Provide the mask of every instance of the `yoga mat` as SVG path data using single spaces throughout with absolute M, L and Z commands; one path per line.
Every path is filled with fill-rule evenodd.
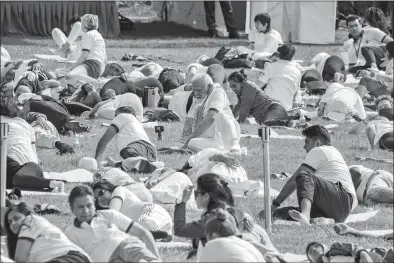
M 60 173 L 54 172 L 44 173 L 44 178 L 53 180 L 64 181 L 71 183 L 71 182 L 76 183 L 88 183 L 93 182 L 93 173 L 90 172 L 84 169 L 76 169 L 66 172 Z
M 297 140 L 304 140 L 304 137 L 300 136 L 290 135 L 280 135 L 276 134 L 276 135 L 271 133 L 270 139 L 280 139 Z M 253 134 L 241 134 L 240 138 L 250 138 L 259 139 L 261 138 L 257 135 Z
M 349 215 L 347 219 L 346 219 L 344 223 L 362 222 L 366 221 L 375 216 L 380 211 L 378 210 L 374 211 L 367 212 L 354 214 Z
M 155 120 L 154 122 L 149 122 L 143 123 L 143 127 L 146 128 L 156 128 L 154 127 L 159 125 L 158 124 Z
M 285 253 L 284 255 L 283 253 L 284 260 L 287 262 L 308 262 L 308 259 L 306 255 L 301 255 L 290 253 Z
M 192 244 L 187 242 L 156 242 L 157 247 L 160 248 L 183 248 L 188 249 L 192 247 Z
M 380 163 L 392 164 L 394 163 L 393 159 L 380 159 L 376 158 L 364 157 L 356 157 L 356 160 L 361 161 L 374 161 Z
M 381 236 L 386 235 L 392 233 L 393 233 L 393 229 L 388 229 L 384 230 L 372 230 L 362 231 L 366 233 L 372 234 L 383 235 Z
M 70 195 L 67 193 L 61 192 L 63 193 L 55 192 L 56 193 L 52 192 L 32 191 L 28 191 L 22 190 L 22 197 L 27 196 L 66 196 Z M 7 193 L 9 191 L 13 191 L 11 189 L 7 189 Z
M 33 56 L 39 59 L 46 60 L 54 60 L 58 62 L 63 61 L 67 61 L 67 59 L 62 57 L 58 55 L 50 54 L 51 55 L 47 54 L 33 54 Z
M 337 127 L 340 125 L 336 124 L 329 124 L 324 126 L 328 131 L 328 129 L 332 129 Z

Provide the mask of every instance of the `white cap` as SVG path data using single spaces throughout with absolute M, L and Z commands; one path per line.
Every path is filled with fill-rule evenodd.
M 98 169 L 97 161 L 93 158 L 89 157 L 83 157 L 78 163 L 78 167 L 82 169 L 84 169 L 90 171 L 94 171 Z

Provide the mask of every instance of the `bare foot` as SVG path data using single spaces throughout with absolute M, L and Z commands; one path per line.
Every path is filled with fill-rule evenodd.
M 351 233 L 351 229 L 352 230 L 354 229 L 350 227 L 349 226 L 343 223 L 338 223 L 340 224 L 336 224 L 334 227 L 335 232 L 340 235 L 346 235 Z
M 303 225 L 310 225 L 310 219 L 305 215 L 295 210 L 290 210 L 289 213 L 290 216 L 297 221 Z

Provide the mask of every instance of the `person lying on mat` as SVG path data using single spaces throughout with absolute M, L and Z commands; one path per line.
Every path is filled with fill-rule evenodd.
M 7 235 L 7 244 L 9 257 L 17 262 L 74 262 L 78 263 L 87 262 L 91 262 L 89 255 L 68 239 L 66 235 L 57 227 L 52 224 L 44 218 L 38 215 L 34 214 L 33 209 L 27 206 L 26 202 L 22 202 L 17 205 L 13 205 L 6 210 L 4 220 L 4 224 Z
M 265 254 L 267 251 L 274 252 L 278 252 L 272 244 L 267 233 L 261 227 L 254 223 L 253 219 L 239 209 L 234 207 L 234 199 L 231 190 L 228 188 L 227 183 L 223 178 L 218 175 L 209 173 L 199 176 L 196 188 L 189 187 L 184 190 L 182 198 L 178 199 L 175 203 L 174 218 L 174 235 L 185 238 L 192 238 L 194 252 L 190 253 L 189 256 L 193 256 L 196 251 L 207 242 L 205 231 L 204 217 L 217 208 L 223 208 L 236 218 L 237 227 L 243 235 L 244 240 L 259 242 L 261 247 L 259 250 Z M 195 199 L 199 208 L 204 210 L 200 220 L 187 223 L 186 220 L 186 205 L 194 191 Z
M 327 129 L 319 125 L 314 125 L 307 128 L 302 132 L 305 137 L 305 144 L 304 148 L 307 152 L 307 156 L 300 167 L 286 183 L 276 198 L 272 201 L 272 212 L 275 214 L 281 204 L 296 190 L 299 206 L 299 210 L 289 210 L 288 215 L 284 216 L 286 220 L 295 220 L 303 224 L 309 225 L 311 218 L 324 217 L 333 219 L 337 222 L 344 222 L 350 213 L 358 205 L 356 194 L 348 167 L 339 151 L 331 145 L 331 138 Z
M 49 135 L 45 132 L 37 132 L 26 120 L 19 117 L 20 113 L 16 103 L 13 98 L 7 97 L 0 97 L 0 106 L 1 123 L 7 123 L 9 127 L 7 146 L 7 175 L 6 186 L 9 190 L 14 187 L 25 188 L 45 189 L 46 188 L 54 189 L 57 187 L 60 189 L 64 187 L 64 183 L 44 178 L 43 170 L 38 164 L 38 159 L 36 147 L 55 147 L 62 153 L 73 152 L 72 147 L 62 142 L 55 136 Z M 34 122 L 38 129 L 45 129 L 48 124 L 44 116 L 31 112 L 24 117 Z
M 394 252 L 392 247 L 388 249 L 381 247 L 370 249 L 366 249 L 356 244 L 351 243 L 347 243 L 337 242 L 332 244 L 331 247 L 325 244 L 318 242 L 312 242 L 308 244 L 306 251 L 306 255 L 310 263 L 333 262 L 354 262 L 358 263 L 369 262 L 393 262 L 394 258 Z
M 115 118 L 116 109 L 123 107 L 129 107 L 133 108 L 136 117 L 138 121 L 142 122 L 143 118 L 143 106 L 140 98 L 135 94 L 131 93 L 127 93 L 120 95 L 116 95 L 113 90 L 107 90 L 104 97 L 102 101 L 96 104 L 87 114 L 89 118 L 93 118 L 97 117 L 112 120 Z
M 378 204 L 394 204 L 393 176 L 393 174 L 383 170 L 376 170 L 374 171 L 360 165 L 354 165 L 349 167 L 350 172 L 354 186 L 356 190 L 356 195 L 359 203 L 364 204 L 368 206 L 372 206 Z
M 115 117 L 106 131 L 97 144 L 95 158 L 100 167 L 103 153 L 105 150 L 109 142 L 115 137 L 116 145 L 117 150 L 122 158 L 126 159 L 130 157 L 143 157 L 151 162 L 155 162 L 157 159 L 157 152 L 156 148 L 147 135 L 141 122 L 136 117 L 134 109 L 128 106 L 119 107 L 115 112 Z
M 207 73 L 197 73 L 192 80 L 194 98 L 186 119 L 181 137 L 181 142 L 184 143 L 184 148 L 188 148 L 197 152 L 206 148 L 216 148 L 240 152 L 240 126 L 233 116 L 228 98 L 223 88 L 215 86 L 212 79 Z
M 54 28 L 51 33 L 53 39 L 57 45 L 58 45 L 59 49 L 53 50 L 52 53 L 68 59 L 69 60 L 76 60 L 79 58 L 82 51 L 82 37 L 83 33 L 81 22 L 81 17 L 76 14 L 68 21 L 69 34 L 67 38 L 64 33 L 58 28 Z
M 125 172 L 120 168 L 111 168 L 104 173 L 94 173 L 94 180 L 105 180 L 111 183 L 116 187 L 121 186 L 132 192 L 143 202 L 147 202 L 152 203 L 153 199 L 151 192 L 147 189 L 143 183 L 136 182 L 132 177 L 132 176 Z M 107 161 L 108 163 L 108 158 Z
M 203 248 L 201 248 L 201 253 L 198 262 L 266 262 L 261 252 L 249 242 L 242 239 L 242 235 L 237 227 L 237 223 L 235 217 L 223 208 L 217 208 L 211 212 L 204 218 L 205 232 L 207 242 Z M 220 253 L 216 252 L 220 251 Z
M 352 117 L 359 121 L 350 128 L 349 134 L 358 134 L 364 129 L 365 129 L 368 140 L 372 149 L 377 148 L 384 150 L 392 151 L 393 149 L 394 134 L 393 133 L 393 121 L 388 119 L 387 116 L 392 118 L 393 114 L 393 110 L 390 102 L 390 98 L 385 96 L 381 96 L 376 101 L 378 112 L 378 114 L 373 113 L 368 115 L 364 120 L 361 120 L 356 113 L 351 112 L 349 113 Z
M 273 63 L 269 63 L 265 66 L 264 71 L 265 75 L 257 82 L 258 86 L 262 85 L 262 89 L 265 91 L 268 96 L 280 102 L 284 106 L 287 111 L 291 110 L 293 107 L 293 102 L 298 101 L 297 95 L 300 87 L 301 77 L 301 71 L 297 68 L 297 63 L 292 60 L 296 51 L 294 46 L 290 44 L 284 44 L 278 48 L 279 60 Z
M 98 205 L 103 209 L 114 209 L 136 222 L 150 231 L 164 231 L 170 234 L 172 233 L 172 229 L 173 223 L 170 214 L 162 206 L 153 203 L 143 202 L 131 191 L 124 187 L 114 185 L 110 182 L 104 179 L 100 179 L 92 183 L 92 189 Z
M 250 32 L 248 37 L 250 44 L 249 48 L 241 47 L 236 48 L 238 51 L 250 53 L 253 59 L 263 56 L 269 56 L 276 52 L 279 46 L 283 45 L 283 41 L 279 32 L 271 28 L 271 19 L 268 13 L 258 13 L 254 18 L 255 28 Z
M 386 44 L 385 61 L 387 61 L 386 69 L 383 75 L 381 72 L 375 73 L 370 72 L 365 70 L 360 73 L 362 77 L 356 90 L 362 99 L 368 92 L 376 98 L 382 95 L 389 95 L 393 96 L 394 91 L 393 87 L 394 57 L 394 40 Z M 374 78 L 372 77 L 377 76 Z
M 256 119 L 257 123 L 262 124 L 267 121 L 287 121 L 287 112 L 285 108 L 281 105 L 279 101 L 271 98 L 262 90 L 258 88 L 256 84 L 247 80 L 247 76 L 242 72 L 233 72 L 228 79 L 231 89 L 235 92 L 238 98 L 238 103 L 233 111 L 235 116 L 238 116 L 238 122 L 244 123 L 249 116 L 250 115 Z
M 71 65 L 70 71 L 65 76 L 67 81 L 73 83 L 79 80 L 82 81 L 89 82 L 89 79 L 92 78 L 97 79 L 101 76 L 104 71 L 107 58 L 105 42 L 102 36 L 98 31 L 98 15 L 86 14 L 81 18 L 81 28 L 83 32 L 81 43 L 82 51 L 76 63 Z M 89 78 L 85 78 L 87 75 Z
M 355 229 L 351 227 L 344 223 L 339 223 L 341 224 L 336 224 L 334 227 L 335 232 L 340 235 L 352 235 L 358 237 L 366 237 L 383 238 L 387 240 L 393 240 L 393 230 L 391 230 L 391 233 L 383 233 L 385 234 L 380 233 L 376 233 L 374 230 L 370 231 L 364 231 Z
M 158 250 L 152 234 L 146 229 L 138 223 L 119 212 L 111 209 L 107 210 L 96 211 L 93 191 L 87 186 L 81 185 L 73 188 L 70 193 L 68 200 L 70 208 L 75 217 L 73 224 L 66 229 L 65 233 L 69 239 L 84 250 L 91 257 L 93 262 L 139 262 L 143 260 L 147 262 L 160 262 L 160 258 Z

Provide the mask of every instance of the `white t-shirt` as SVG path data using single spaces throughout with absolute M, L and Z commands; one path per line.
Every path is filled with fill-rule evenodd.
M 25 239 L 33 242 L 28 258 L 28 262 L 46 262 L 52 259 L 65 255 L 71 251 L 77 251 L 82 254 L 84 254 L 88 258 L 90 257 L 79 247 L 70 241 L 67 237 L 60 229 L 53 225 L 45 219 L 39 216 L 35 215 L 31 215 L 26 217 L 24 221 L 18 236 L 18 239 Z
M 113 191 L 111 198 L 118 198 L 122 200 L 122 206 L 119 211 L 123 214 L 135 221 L 143 224 L 148 221 L 153 222 L 153 224 L 151 223 L 146 224 L 143 226 L 152 226 L 153 229 L 148 230 L 165 230 L 160 227 L 167 226 L 172 226 L 172 219 L 168 212 L 161 206 L 157 204 L 152 203 L 142 202 L 135 194 L 124 187 L 120 186 Z M 155 227 L 156 225 L 158 229 L 154 229 Z
M 91 30 L 82 35 L 82 51 L 88 51 L 89 53 L 86 59 L 87 60 L 95 60 L 100 62 L 101 64 L 101 68 L 102 72 L 103 72 L 107 58 L 106 51 L 105 42 L 101 34 L 96 30 Z
M 361 52 L 361 47 L 378 47 L 384 45 L 382 42 L 386 34 L 378 28 L 370 27 L 367 28 L 363 28 L 364 32 L 360 42 L 360 39 L 355 43 L 353 38 L 349 39 L 350 40 L 345 41 L 343 45 L 345 50 L 348 52 L 349 64 L 355 64 L 360 66 L 365 65 L 366 61 Z
M 9 118 L 1 115 L 1 123 L 8 123 L 9 127 L 7 142 L 7 155 L 21 165 L 30 162 L 38 163 L 38 159 L 35 147 L 36 137 L 33 127 L 29 124 L 23 119 L 18 117 L 14 118 Z
M 198 262 L 265 262 L 263 255 L 250 243 L 238 237 L 234 236 L 224 237 L 214 239 L 206 243 L 202 249 L 201 247 L 201 253 Z
M 349 169 L 347 165 L 342 156 L 337 149 L 332 146 L 320 146 L 312 149 L 307 155 L 303 163 L 304 164 L 314 169 L 315 171 L 315 176 L 320 177 L 330 182 L 335 183 L 340 182 L 345 190 L 352 195 L 353 199 L 352 209 L 354 209 L 358 204 L 354 187 Z
M 280 60 L 273 63 L 269 63 L 266 68 L 265 71 L 268 81 L 267 85 L 265 89 L 266 94 L 272 98 L 277 100 L 284 106 L 287 111 L 292 109 L 293 105 L 293 101 L 296 94 L 300 86 L 301 78 L 301 73 L 297 66 L 297 62 L 291 61 Z
M 393 124 L 394 123 L 393 121 L 385 120 L 375 120 L 368 123 L 368 126 L 374 126 L 375 130 L 374 145 L 376 146 L 383 135 L 387 134 L 385 133 L 393 132 L 394 127 Z
M 132 107 L 135 111 L 136 117 L 141 123 L 143 119 L 143 107 L 141 99 L 136 94 L 132 93 L 126 93 L 124 94 L 118 95 L 112 100 L 106 104 L 102 106 L 99 110 L 106 109 L 110 108 L 115 110 L 121 107 L 128 106 Z
M 115 125 L 119 130 L 115 136 L 116 146 L 119 153 L 123 149 L 129 144 L 133 142 L 138 140 L 142 140 L 147 142 L 153 145 L 145 131 L 143 126 L 141 122 L 136 119 L 133 114 L 122 113 L 115 117 L 111 123 L 111 125 Z
M 80 223 L 76 222 L 65 230 L 65 233 L 69 239 L 91 256 L 93 262 L 108 262 L 112 254 L 121 242 L 127 238 L 133 238 L 125 232 L 129 231 L 133 224 L 133 220 L 127 217 L 115 210 L 101 210 L 96 212 L 96 217 L 95 215 L 89 225 L 87 222 Z
M 277 52 L 278 46 L 283 45 L 283 41 L 279 32 L 273 29 L 266 33 L 260 32 L 255 29 L 254 29 L 250 31 L 248 38 L 250 42 L 254 43 L 254 50 L 256 53 L 267 52 L 271 54 L 275 52 Z
M 5 48 L 1 46 L 1 70 L 4 67 L 5 63 L 9 62 L 10 61 L 11 61 L 10 55 L 9 54 Z
M 312 57 L 311 62 L 315 65 L 317 70 L 318 70 L 322 75 L 326 60 L 330 57 L 330 55 L 324 52 L 317 54 L 313 59 Z
M 112 168 L 105 172 L 105 173 L 102 178 L 110 182 L 114 185 L 116 186 L 120 186 L 124 185 L 128 183 L 132 183 L 136 182 L 131 178 L 132 177 L 120 169 L 118 168 Z
M 144 75 L 143 73 L 144 77 L 146 73 L 145 72 L 147 67 L 151 68 L 152 70 L 151 74 L 146 76 L 146 77 L 153 77 L 157 79 L 158 79 L 161 73 L 164 69 L 163 67 L 158 64 L 154 62 L 148 62 L 148 63 L 141 67 L 136 69 L 142 73 L 143 72 L 145 73 Z

